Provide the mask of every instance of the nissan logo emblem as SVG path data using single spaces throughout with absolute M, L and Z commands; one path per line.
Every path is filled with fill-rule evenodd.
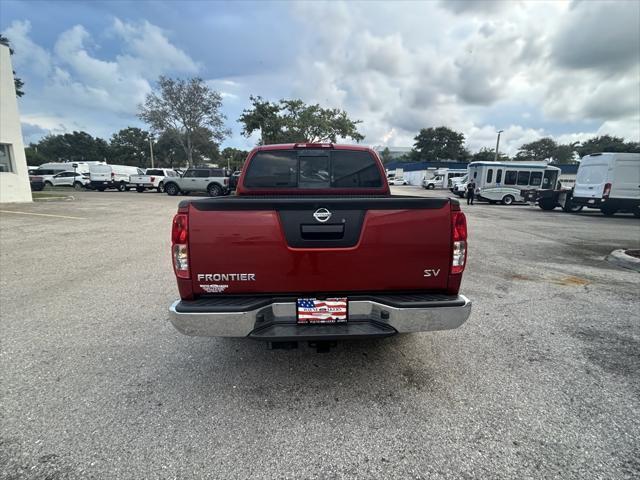
M 331 218 L 332 214 L 328 209 L 324 208 L 320 208 L 314 212 L 313 216 L 317 221 L 322 223 L 326 222 Z

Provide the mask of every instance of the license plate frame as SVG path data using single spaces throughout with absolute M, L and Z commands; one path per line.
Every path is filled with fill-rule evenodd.
M 348 297 L 328 297 L 324 298 L 310 297 L 301 297 L 296 299 L 296 322 L 298 325 L 329 324 L 343 324 L 348 322 L 349 313 L 348 304 L 349 306 Z

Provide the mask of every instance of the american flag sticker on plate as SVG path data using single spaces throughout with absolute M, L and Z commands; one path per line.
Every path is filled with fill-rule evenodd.
M 347 322 L 348 308 L 348 302 L 346 297 L 341 297 L 337 298 L 328 298 L 320 300 L 313 298 L 301 298 L 297 300 L 297 322 L 300 324 L 323 323 L 342 323 Z

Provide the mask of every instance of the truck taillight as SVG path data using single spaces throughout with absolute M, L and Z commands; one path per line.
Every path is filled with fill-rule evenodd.
M 229 184 L 229 178 L 224 178 L 224 180 L 223 181 L 225 186 Z
M 467 231 L 466 218 L 463 212 L 459 211 L 452 211 L 452 243 L 453 241 L 451 272 L 453 274 L 458 274 L 464 272 L 467 252 Z
M 606 183 L 604 187 L 603 193 L 602 195 L 603 199 L 608 199 L 610 194 L 611 188 L 611 183 Z
M 111 175 L 112 180 L 115 176 L 115 174 L 112 170 Z
M 151 176 L 150 179 L 150 181 L 152 184 L 155 180 L 155 176 Z
M 178 213 L 173 217 L 172 232 L 172 251 L 173 265 L 176 276 L 180 278 L 190 278 L 188 251 L 188 216 L 184 213 Z

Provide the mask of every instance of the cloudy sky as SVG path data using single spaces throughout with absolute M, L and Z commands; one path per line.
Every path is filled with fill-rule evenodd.
M 513 154 L 521 144 L 548 135 L 565 142 L 605 133 L 640 141 L 640 1 L 459 1 L 326 3 L 314 2 L 147 2 L 143 1 L 39 2 L 0 1 L 0 29 L 14 45 L 13 66 L 27 86 L 20 104 L 25 139 L 33 142 L 45 134 L 77 130 L 108 138 L 113 132 L 130 125 L 142 126 L 134 114 L 159 75 L 181 77 L 200 76 L 223 95 L 228 126 L 234 132 L 223 146 L 252 147 L 256 139 L 243 139 L 237 119 L 252 93 L 273 100 L 293 97 L 347 110 L 352 117 L 363 120 L 364 144 L 410 147 L 419 128 L 446 125 L 465 133 L 471 150 L 494 146 L 496 129 L 504 129 L 502 148 Z

